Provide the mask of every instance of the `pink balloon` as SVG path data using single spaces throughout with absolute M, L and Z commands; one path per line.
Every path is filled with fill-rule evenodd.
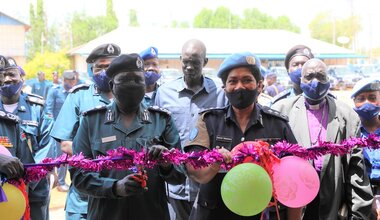
M 2 145 L 0 145 L 0 154 L 3 154 L 8 156 L 12 156 L 9 150 L 7 149 Z
M 275 193 L 277 200 L 283 204 L 289 207 L 296 208 L 304 206 L 311 202 L 317 195 L 319 190 L 320 184 L 319 176 L 313 166 L 307 161 L 301 158 L 294 156 L 288 156 L 283 158 L 282 158 L 280 163 L 276 163 L 273 167 L 273 181 Z

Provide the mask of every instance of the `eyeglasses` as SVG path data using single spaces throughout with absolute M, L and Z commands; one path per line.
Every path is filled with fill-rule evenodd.
M 376 94 L 372 94 L 364 95 L 366 94 L 362 94 L 357 96 L 353 99 L 354 101 L 354 103 L 363 103 L 367 100 L 372 103 L 376 103 L 378 99 L 378 96 Z
M 104 70 L 105 72 L 108 68 L 108 66 L 106 67 L 93 67 L 93 73 L 98 73 Z

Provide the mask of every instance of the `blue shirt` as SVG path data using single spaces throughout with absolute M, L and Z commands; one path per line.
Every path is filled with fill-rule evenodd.
M 49 90 L 47 98 L 45 104 L 46 107 L 45 110 L 48 114 L 52 114 L 54 119 L 56 120 L 61 109 L 65 100 L 68 95 L 68 91 L 65 90 L 62 85 L 57 85 L 55 86 L 54 86 Z
M 45 80 L 42 82 L 41 82 L 38 80 L 37 80 L 32 84 L 32 88 L 31 93 L 36 94 L 46 99 L 48 93 L 48 89 L 49 90 L 51 86 L 52 88 L 52 83 L 49 81 Z
M 205 109 L 217 107 L 222 107 L 227 104 L 227 100 L 222 89 L 217 87 L 213 80 L 207 77 L 203 77 L 203 86 L 199 91 L 195 93 L 187 88 L 183 77 L 178 78 L 178 79 L 165 83 L 158 88 L 155 101 L 155 105 L 166 109 L 170 111 L 179 132 L 182 150 L 189 138 L 189 134 L 192 128 L 195 127 L 199 112 Z M 169 196 L 172 198 L 182 200 L 194 201 L 198 192 L 199 184 L 187 178 L 186 180 L 186 184 L 182 185 L 169 185 Z
M 68 95 L 54 124 L 54 126 L 50 134 L 53 137 L 58 141 L 67 140 L 72 140 L 75 136 L 81 120 L 82 120 L 82 113 L 98 106 L 108 105 L 110 101 L 106 96 L 106 95 L 98 90 L 95 84 L 88 85 L 86 84 L 82 84 L 75 87 L 70 90 Z M 74 187 L 70 187 L 67 198 L 66 205 L 66 212 L 86 214 L 87 212 L 87 203 L 88 197 L 77 192 Z
M 21 93 L 19 98 L 17 107 L 12 114 L 17 116 L 18 120 L 16 125 L 11 127 L 7 125 L 5 120 L 1 119 L 0 122 L 0 136 L 7 137 L 13 146 L 8 148 L 12 155 L 17 157 L 24 163 L 39 163 L 43 158 L 50 157 L 54 146 L 54 140 L 48 135 L 53 125 L 53 119 L 44 113 L 43 106 L 43 100 L 39 97 L 29 94 Z M 49 197 L 49 189 L 47 179 L 44 178 L 37 182 L 28 183 L 28 197 L 31 202 L 42 201 L 46 201 Z M 3 104 L 0 100 L 0 111 L 5 112 Z
M 363 148 L 363 154 L 365 161 L 366 166 L 368 175 L 371 180 L 372 184 L 377 183 L 374 185 L 380 185 L 380 150 L 371 150 L 367 148 Z M 368 137 L 370 133 L 362 126 L 360 128 L 362 137 Z M 375 135 L 380 136 L 380 128 L 378 128 L 374 133 Z

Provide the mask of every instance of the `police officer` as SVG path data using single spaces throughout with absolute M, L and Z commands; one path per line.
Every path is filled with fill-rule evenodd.
M 9 64 L 5 58 L 0 55 L 0 93 L 1 97 L 0 108 L 0 134 L 3 146 L 7 147 L 11 154 L 19 158 L 24 163 L 37 163 L 46 157 L 49 156 L 54 143 L 49 134 L 53 124 L 53 119 L 44 113 L 44 100 L 39 96 L 31 94 L 24 94 L 21 90 L 23 83 L 20 72 L 17 66 Z M 49 202 L 50 196 L 48 182 L 45 177 L 39 181 L 28 184 L 28 193 L 31 216 L 32 219 L 49 219 Z
M 49 90 L 48 95 L 46 101 L 46 112 L 52 115 L 55 120 L 56 120 L 64 102 L 71 88 L 76 85 L 77 81 L 75 71 L 71 70 L 65 70 L 62 75 L 62 83 L 54 86 Z M 61 166 L 58 170 L 58 183 L 57 190 L 63 192 L 67 192 L 69 188 L 65 181 L 66 176 L 67 166 Z M 56 142 L 56 145 L 54 155 L 58 156 L 62 155 L 61 147 L 59 142 Z
M 285 59 L 285 66 L 288 72 L 288 74 L 292 82 L 292 87 L 278 94 L 273 98 L 272 103 L 273 104 L 282 99 L 293 97 L 302 93 L 300 86 L 301 73 L 301 69 L 304 63 L 315 56 L 312 53 L 310 48 L 304 45 L 297 45 L 293 47 L 287 52 Z
M 200 113 L 196 127 L 191 132 L 189 136 L 189 141 L 184 150 L 188 152 L 219 148 L 219 152 L 224 156 L 224 159 L 227 163 L 232 161 L 232 156 L 230 151 L 238 144 L 244 141 L 264 140 L 273 143 L 282 140 L 287 140 L 288 142 L 295 143 L 295 139 L 287 122 L 287 118 L 278 112 L 266 107 L 262 107 L 257 101 L 258 94 L 261 92 L 262 78 L 260 74 L 260 60 L 252 53 L 246 52 L 244 53 L 237 53 L 227 57 L 221 65 L 219 70 L 218 75 L 222 80 L 226 96 L 231 104 L 226 107 L 206 110 Z M 220 191 L 223 178 L 226 174 L 220 171 L 220 164 L 216 163 L 206 168 L 194 169 L 191 164 L 187 164 L 187 168 L 189 176 L 201 184 L 196 204 L 197 208 L 193 208 L 190 219 L 242 219 L 242 217 L 230 211 L 225 205 L 222 200 Z M 289 211 L 287 219 L 300 219 L 300 213 L 293 217 Z M 254 216 L 243 219 L 260 219 L 261 213 Z M 285 208 L 281 212 L 281 219 L 285 219 Z M 271 213 L 271 219 L 277 219 L 275 213 Z
M 157 159 L 161 157 L 161 153 L 175 147 L 180 148 L 180 141 L 178 132 L 168 112 L 157 107 L 147 107 L 141 103 L 145 92 L 143 61 L 138 54 L 119 55 L 111 64 L 106 73 L 111 79 L 110 85 L 115 98 L 111 104 L 105 107 L 96 108 L 85 113 L 74 141 L 74 154 L 83 153 L 85 157 L 94 158 L 101 155 L 105 155 L 108 150 L 112 150 L 122 146 L 139 151 L 146 148 L 150 157 Z M 161 164 L 151 169 L 145 169 L 147 176 L 147 189 L 143 188 L 142 184 L 135 179 L 143 179 L 142 175 L 128 170 L 121 171 L 117 170 L 94 172 L 89 172 L 79 169 L 70 169 L 73 179 L 74 186 L 81 192 L 89 195 L 88 219 L 169 219 L 169 215 L 166 198 L 165 181 L 174 184 L 178 184 L 185 180 L 185 176 L 174 168 L 173 164 Z
M 90 85 L 84 84 L 77 85 L 71 89 L 64 103 L 51 132 L 51 136 L 61 143 L 61 148 L 64 153 L 72 154 L 72 141 L 76 134 L 81 118 L 81 114 L 97 106 L 103 106 L 109 104 L 110 100 L 113 96 L 109 87 L 109 79 L 105 73 L 106 70 L 114 58 L 116 58 L 120 53 L 120 47 L 114 44 L 104 44 L 97 47 L 91 52 L 86 61 L 91 66 L 90 71 L 93 75 L 92 78 L 95 83 Z M 67 197 L 66 206 L 66 219 L 86 219 L 87 207 L 87 196 L 81 195 L 73 189 L 70 189 Z
M 359 115 L 361 122 L 360 130 L 362 137 L 367 137 L 371 134 L 375 134 L 376 136 L 380 136 L 380 115 L 379 117 L 380 109 L 380 80 L 373 78 L 364 78 L 356 83 L 353 88 L 351 98 L 353 99 L 354 107 L 354 111 Z M 380 161 L 380 150 L 363 149 L 363 153 L 368 174 L 372 186 L 374 197 L 373 207 L 376 211 L 377 219 L 380 219 L 380 177 L 379 173 L 380 171 L 379 167 Z
M 153 105 L 154 103 L 158 86 L 157 82 L 160 78 L 161 76 L 158 57 L 158 52 L 157 48 L 153 47 L 150 47 L 140 53 L 141 58 L 144 60 L 144 73 L 146 86 L 145 93 L 143 101 L 147 106 Z

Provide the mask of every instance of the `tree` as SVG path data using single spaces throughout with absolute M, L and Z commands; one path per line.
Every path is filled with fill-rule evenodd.
M 27 34 L 27 38 L 28 52 L 27 56 L 29 59 L 34 56 L 35 52 L 43 52 L 43 47 L 47 40 L 46 21 L 45 17 L 46 19 L 45 13 L 43 9 L 43 0 L 37 0 L 36 12 L 34 9 L 34 5 L 30 3 L 30 10 L 29 8 L 30 18 L 30 22 L 31 28 Z
M 24 71 L 25 69 L 27 79 L 35 78 L 37 74 L 38 71 L 42 71 L 45 72 L 47 80 L 52 80 L 52 74 L 49 74 L 54 71 L 58 71 L 61 75 L 64 70 L 71 69 L 70 66 L 70 62 L 69 58 L 65 55 L 65 52 L 61 51 L 62 52 L 54 53 L 52 52 L 36 53 L 34 57 L 27 63 L 23 66 Z
M 193 23 L 193 26 L 199 28 L 238 28 L 239 26 L 240 20 L 239 16 L 232 14 L 232 13 L 228 8 L 221 6 L 216 9 L 215 12 L 209 9 L 203 8 L 196 16 Z
M 118 27 L 118 21 L 112 7 L 112 0 L 107 0 L 106 16 L 102 16 L 90 17 L 82 13 L 75 12 L 71 20 L 72 43 L 74 47 L 85 43 L 111 31 Z
M 205 8 L 203 8 L 195 17 L 194 19 L 193 26 L 197 28 L 209 28 L 211 27 L 211 23 L 210 23 L 213 16 L 213 11 L 209 9 Z
M 325 41 L 331 43 L 335 43 L 340 46 L 351 46 L 354 41 L 355 37 L 361 29 L 360 21 L 359 17 L 355 16 L 351 16 L 347 18 L 341 19 L 335 19 L 331 12 L 322 12 L 313 19 L 309 25 L 309 28 L 311 32 L 311 36 L 314 38 Z M 344 36 L 349 37 L 350 41 L 347 45 L 343 45 L 336 41 L 339 36 Z
M 134 9 L 130 9 L 129 14 L 129 26 L 134 27 L 138 27 L 139 25 L 137 17 L 137 11 Z

